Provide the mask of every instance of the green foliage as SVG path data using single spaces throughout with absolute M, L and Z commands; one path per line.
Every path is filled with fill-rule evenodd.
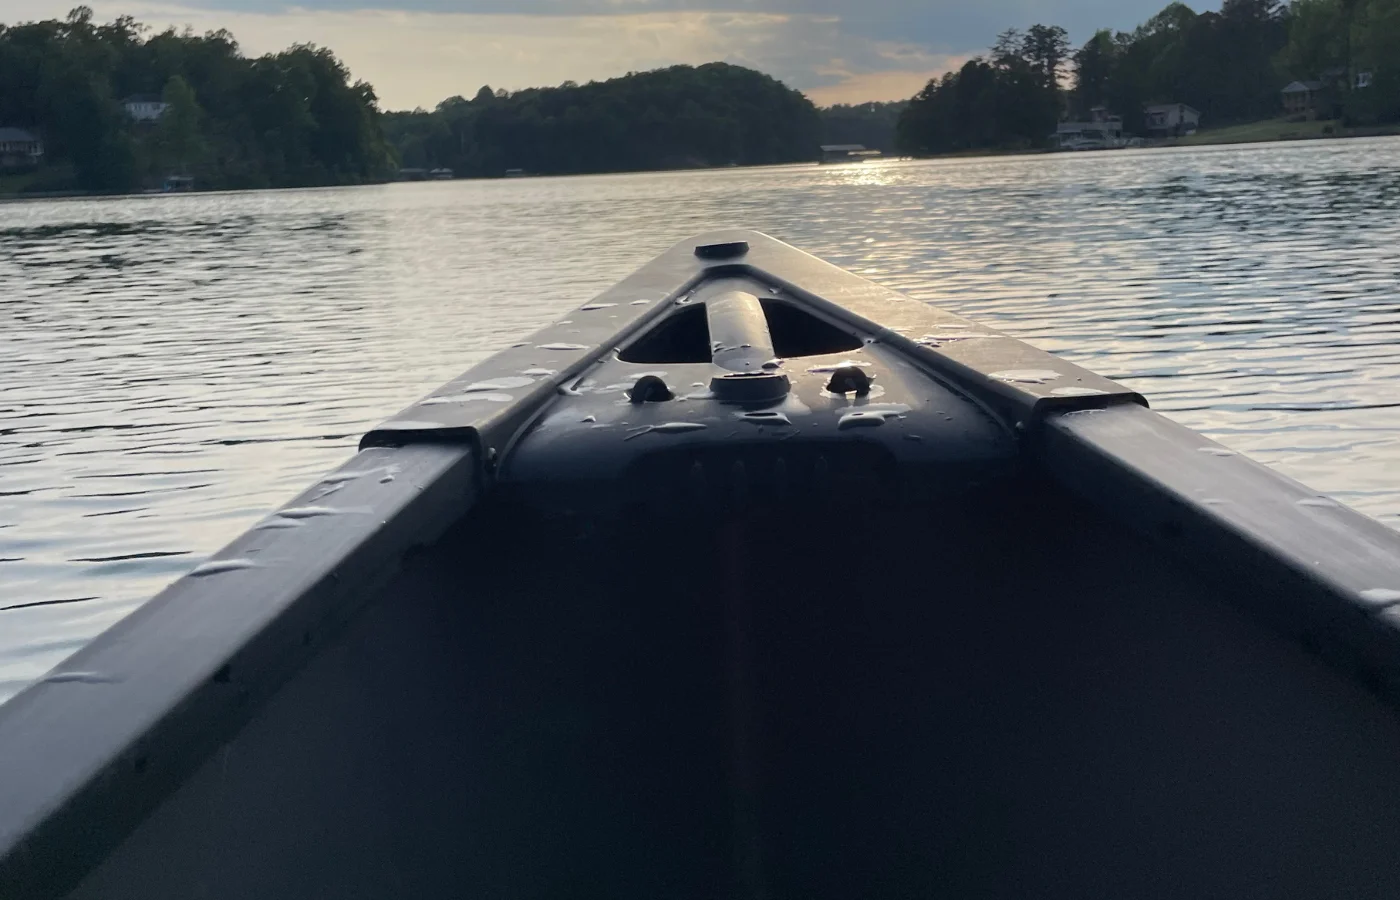
M 1346 102 L 1348 118 L 1364 124 L 1400 121 L 1400 0 L 1368 0 L 1354 5 L 1350 44 L 1352 57 L 1350 66 L 1352 73 L 1369 73 L 1371 80 L 1368 86 L 1350 91 Z
M 1107 104 L 1119 50 L 1110 31 L 1102 29 L 1086 42 L 1073 56 L 1074 87 L 1071 93 L 1070 104 L 1071 112 L 1081 118 L 1087 117 L 1090 110 Z
M 1352 123 L 1372 125 L 1400 121 L 1400 0 L 1297 0 L 1286 7 L 1277 0 L 1224 0 L 1219 11 L 1199 13 L 1174 1 L 1132 32 L 1099 31 L 1069 57 L 1061 29 L 1037 25 L 1023 33 L 1011 29 L 999 35 L 988 57 L 971 60 L 959 72 L 931 81 L 911 102 L 897 125 L 900 147 L 911 153 L 934 153 L 986 148 L 1016 148 L 1043 145 L 1055 128 L 1056 109 L 1081 119 L 1099 105 L 1122 116 L 1127 132 L 1142 134 L 1147 103 L 1183 103 L 1196 108 L 1211 127 L 1269 119 L 1282 113 L 1280 90 L 1291 80 L 1320 81 Z M 1073 78 L 1069 91 L 1061 91 L 1059 74 L 1068 57 Z M 1357 76 L 1364 73 L 1371 81 L 1358 87 Z
M 1289 40 L 1279 57 L 1279 64 L 1289 73 L 1297 73 L 1299 78 L 1312 78 L 1335 67 L 1345 67 L 1347 63 L 1345 11 L 1340 0 L 1296 0 L 1289 8 Z
M 368 84 L 351 82 L 348 72 L 328 49 L 302 45 L 254 60 L 242 56 L 232 35 L 223 30 L 200 35 L 170 29 L 153 35 L 127 16 L 104 25 L 94 24 L 91 10 L 79 6 L 67 18 L 0 27 L 0 124 L 32 128 L 44 137 L 48 165 L 72 168 L 75 184 L 86 191 L 119 191 L 158 184 L 169 174 L 190 174 L 205 188 L 294 186 L 379 181 L 391 174 L 394 159 L 380 127 L 376 98 Z M 169 108 L 155 123 L 132 122 L 120 101 L 134 94 L 159 94 Z
M 1371 125 L 1400 121 L 1400 0 L 1295 0 L 1288 10 L 1289 40 L 1277 59 L 1280 68 L 1289 78 L 1322 82 L 1350 124 Z
M 203 112 L 199 106 L 194 91 L 181 75 L 174 75 L 168 80 L 162 93 L 162 101 L 169 105 L 146 141 L 151 163 L 151 174 L 157 178 L 171 173 L 190 174 L 193 169 L 203 174 L 205 143 L 202 131 Z
M 910 101 L 897 126 L 897 143 L 902 150 L 916 155 L 998 148 L 1029 148 L 1043 144 L 1059 118 L 1062 101 L 1059 80 L 1068 55 L 1068 41 L 1063 28 L 1037 25 L 1024 34 L 1012 28 L 998 36 L 989 60 L 979 57 L 968 61 L 959 71 L 931 81 Z
M 909 101 L 890 102 L 875 102 L 851 105 L 840 104 L 820 110 L 823 144 L 860 144 L 870 149 L 877 149 L 887 153 L 896 152 L 896 126 Z
M 435 110 L 386 114 L 384 126 L 404 166 L 423 168 L 448 167 L 460 176 L 498 176 L 513 168 L 533 173 L 565 174 L 710 166 L 771 164 L 815 159 L 822 126 L 816 109 L 806 97 L 762 73 L 720 62 L 697 67 L 678 66 L 582 85 L 567 82 L 559 87 L 530 89 L 508 94 L 482 87 L 471 101 L 459 96 L 441 102 Z

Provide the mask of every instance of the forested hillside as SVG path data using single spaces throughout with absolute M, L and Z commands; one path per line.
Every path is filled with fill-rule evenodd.
M 65 19 L 0 27 L 0 125 L 29 129 L 43 138 L 48 187 L 106 191 L 130 190 L 174 174 L 193 176 L 201 187 L 269 187 L 354 183 L 384 178 L 393 170 L 392 154 L 383 137 L 373 89 L 363 82 L 351 83 L 348 71 L 328 49 L 304 45 L 254 59 L 244 57 L 232 35 L 225 31 L 199 35 L 168 30 L 151 35 L 130 17 L 95 25 L 91 9 L 79 7 Z M 132 95 L 150 95 L 170 104 L 158 121 L 134 121 L 121 102 Z
M 405 166 L 422 168 L 449 167 L 459 176 L 494 176 L 516 168 L 532 173 L 562 174 L 731 165 L 757 165 L 815 159 L 822 129 L 817 110 L 804 95 L 761 73 L 722 62 L 695 67 L 677 66 L 581 85 L 571 83 L 508 93 L 483 87 L 470 99 L 459 96 L 441 102 L 435 110 L 386 114 L 385 127 Z
M 1308 117 L 1340 117 L 1347 126 L 1400 122 L 1400 0 L 1224 0 L 1219 12 L 1198 13 L 1176 1 L 1132 32 L 1098 31 L 1076 50 L 1062 27 L 1042 25 L 1002 33 L 989 52 L 930 82 L 910 101 L 835 106 L 819 111 L 803 94 L 760 72 L 724 63 L 664 68 L 591 83 L 508 91 L 482 88 L 470 97 L 453 96 L 427 111 L 381 113 L 372 86 L 353 77 L 329 49 L 304 44 L 253 59 L 244 55 L 230 32 L 151 31 L 127 16 L 99 25 L 85 6 L 63 19 L 0 26 L 0 128 L 42 141 L 42 155 L 12 150 L 0 162 L 0 190 L 127 191 L 177 181 L 204 189 L 346 184 L 385 180 L 402 168 L 451 168 L 458 177 L 495 177 L 513 170 L 534 174 L 564 174 L 815 161 L 820 143 L 851 144 L 916 154 L 1044 147 L 1061 119 L 1083 117 L 1099 105 L 1122 117 L 1125 131 L 1141 135 L 1148 103 L 1188 104 L 1208 128 L 1282 115 L 1280 90 L 1294 80 L 1308 84 Z M 160 111 L 147 117 L 132 110 L 135 98 Z

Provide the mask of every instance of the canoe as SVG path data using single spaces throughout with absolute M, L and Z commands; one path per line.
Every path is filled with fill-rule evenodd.
M 1151 411 L 1138 393 L 1000 333 L 885 289 L 759 233 L 722 230 L 680 244 L 554 325 L 486 361 L 368 433 L 358 454 L 0 708 L 0 898 L 767 897 L 1361 897 L 1400 891 L 1400 534 Z

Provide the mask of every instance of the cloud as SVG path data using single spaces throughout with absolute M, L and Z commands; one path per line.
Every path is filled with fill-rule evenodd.
M 249 55 L 272 52 L 303 41 L 331 47 L 358 77 L 373 83 L 385 108 L 431 107 L 452 94 L 472 95 L 482 84 L 511 89 L 573 81 L 584 82 L 679 63 L 697 64 L 719 60 L 753 67 L 780 79 L 822 103 L 908 98 L 930 79 L 982 51 L 1002 28 L 1056 20 L 1085 36 L 1100 24 L 1127 28 L 1151 14 L 1158 0 L 985 0 L 980 5 L 950 0 L 413 0 L 411 9 L 375 7 L 391 0 L 299 0 L 304 6 L 288 6 L 275 0 L 91 0 L 98 18 L 127 14 L 155 27 L 188 25 L 199 31 L 228 27 Z M 5 21 L 63 16 L 75 0 L 5 0 Z

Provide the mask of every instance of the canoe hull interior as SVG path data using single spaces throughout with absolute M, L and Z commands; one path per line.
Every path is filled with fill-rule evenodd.
M 1032 471 L 991 488 L 936 504 L 759 504 L 703 517 L 648 517 L 579 533 L 576 527 L 498 503 L 485 504 L 409 565 L 362 615 L 224 745 L 71 894 L 75 898 L 480 896 L 484 897 L 1217 896 L 1366 896 L 1400 882 L 1400 784 L 1394 776 L 1400 725 L 1380 701 L 1235 611 L 1223 583 L 1179 563 Z
M 0 897 L 108 900 L 433 897 L 1356 897 L 1400 894 L 1400 716 L 1400 535 L 1156 414 L 1131 390 L 1009 337 L 896 294 L 755 232 L 724 231 L 672 249 L 573 314 L 479 365 L 367 434 L 360 453 L 0 708 Z

